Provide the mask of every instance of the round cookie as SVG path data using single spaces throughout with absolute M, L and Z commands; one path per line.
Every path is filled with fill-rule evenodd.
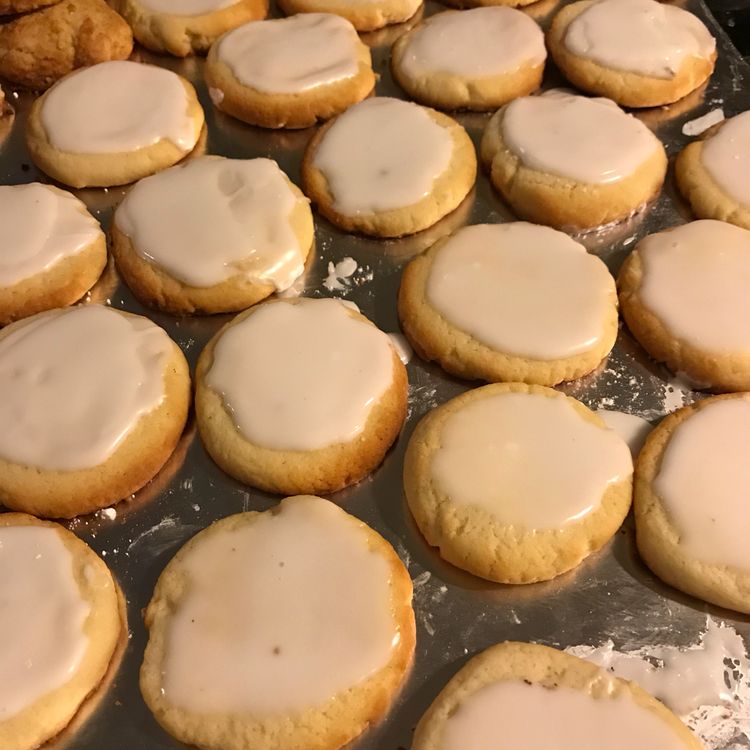
M 0 26 L 0 76 L 15 84 L 35 89 L 45 89 L 75 69 L 110 60 L 126 60 L 132 52 L 133 36 L 129 25 L 103 0 L 66 0 L 50 7 L 21 17 Z
M 408 387 L 406 370 L 388 336 L 339 300 L 299 298 L 266 302 L 236 317 L 215 336 L 200 355 L 196 371 L 196 413 L 198 427 L 208 453 L 228 474 L 248 484 L 274 493 L 333 492 L 361 480 L 378 466 L 397 437 L 405 419 Z
M 228 750 L 298 748 L 309 750 L 337 750 L 382 718 L 392 702 L 410 666 L 415 644 L 415 628 L 410 575 L 389 543 L 369 527 L 330 502 L 317 497 L 299 496 L 285 499 L 272 511 L 235 514 L 216 522 L 184 545 L 161 574 L 145 616 L 149 634 L 140 680 L 143 697 L 159 722 L 171 734 L 187 744 Z
M 376 30 L 388 25 L 402 23 L 413 17 L 422 8 L 422 0 L 279 0 L 278 4 L 282 11 L 287 15 L 302 13 L 331 13 L 342 17 L 349 21 L 357 31 L 364 32 Z
M 708 398 L 670 414 L 653 431 L 638 459 L 634 503 L 638 549 L 648 565 L 662 580 L 687 593 L 717 605 L 750 614 L 750 558 L 746 541 L 748 514 L 745 491 L 749 480 L 746 457 L 750 444 L 750 394 L 740 393 Z
M 547 580 L 570 570 L 612 538 L 627 514 L 631 503 L 632 461 L 628 446 L 595 414 L 578 401 L 550 388 L 510 382 L 473 389 L 430 411 L 418 424 L 407 447 L 404 465 L 404 486 L 407 502 L 422 534 L 445 560 L 480 577 L 501 583 L 518 584 Z
M 173 165 L 191 152 L 198 142 L 204 123 L 204 115 L 192 85 L 173 72 L 151 65 L 126 61 L 110 61 L 73 72 L 58 82 L 33 103 L 27 124 L 26 141 L 30 156 L 40 168 L 56 180 L 75 187 L 98 187 L 126 184 Z
M 0 653 L 0 743 L 4 750 L 32 750 L 56 735 L 67 726 L 86 699 L 99 685 L 105 676 L 125 626 L 115 583 L 106 565 L 86 544 L 62 526 L 19 513 L 2 513 L 0 517 L 0 568 L 5 572 L 0 578 L 0 635 L 5 646 Z
M 136 39 L 147 48 L 156 52 L 166 52 L 178 57 L 185 57 L 193 53 L 205 52 L 220 35 L 249 22 L 265 18 L 268 11 L 268 0 L 116 0 L 118 10 L 131 26 Z
M 204 155 L 142 180 L 133 187 L 116 210 L 112 226 L 112 251 L 121 275 L 139 300 L 150 306 L 174 313 L 216 313 L 243 310 L 277 291 L 288 289 L 301 274 L 314 239 L 313 221 L 308 201 L 272 160 L 263 158 L 243 160 Z
M 0 332 L 0 478 L 0 505 L 41 516 L 68 518 L 105 507 L 135 492 L 155 475 L 176 447 L 185 423 L 190 399 L 190 380 L 185 357 L 164 331 L 145 318 L 94 304 L 47 312 L 13 323 Z
M 251 124 L 272 128 L 304 128 L 334 116 L 366 97 L 374 89 L 375 81 L 369 48 L 361 42 L 355 29 L 345 18 L 331 14 L 311 13 L 245 25 L 222 36 L 212 47 L 206 63 L 205 76 L 211 98 L 218 109 Z
M 488 750 L 492 748 L 523 748 L 527 750 L 591 750 L 602 746 L 603 737 L 609 750 L 702 750 L 703 745 L 681 720 L 664 705 L 633 682 L 614 677 L 599 666 L 559 650 L 531 643 L 506 642 L 491 647 L 472 658 L 445 686 L 417 725 L 411 750 Z
M 702 139 L 688 144 L 678 156 L 675 163 L 675 175 L 680 192 L 688 201 L 694 213 L 700 218 L 721 220 L 735 224 L 746 229 L 750 229 L 750 142 L 750 112 L 745 112 L 725 121 L 707 132 Z
M 541 96 L 523 97 L 515 100 L 498 111 L 489 121 L 481 143 L 481 157 L 493 184 L 517 215 L 531 221 L 571 230 L 587 229 L 626 219 L 641 209 L 659 193 L 666 173 L 667 159 L 663 146 L 647 127 L 607 99 L 591 99 L 552 89 Z
M 654 359 L 666 363 L 671 370 L 683 374 L 698 387 L 721 391 L 750 391 L 750 299 L 747 294 L 750 277 L 750 231 L 723 222 L 700 220 L 650 235 L 639 242 L 623 264 L 618 279 L 619 298 L 624 319 L 634 336 Z
M 381 237 L 396 237 L 414 233 L 430 226 L 455 209 L 472 189 L 476 176 L 476 158 L 473 145 L 466 131 L 456 122 L 445 115 L 418 105 L 387 97 L 377 97 L 360 102 L 318 130 L 309 143 L 303 159 L 302 174 L 304 190 L 325 217 L 343 229 Z
M 45 310 L 71 305 L 82 297 L 98 280 L 107 263 L 106 238 L 99 224 L 88 212 L 85 205 L 70 193 L 49 185 L 33 183 L 25 185 L 0 186 L 0 224 L 3 228 L 4 246 L 0 259 L 0 326 Z
M 607 97 L 624 106 L 633 107 L 655 107 L 675 102 L 700 86 L 711 76 L 716 58 L 716 44 L 708 29 L 696 16 L 677 6 L 652 0 L 582 0 L 563 7 L 555 17 L 547 34 L 547 46 L 552 57 L 567 79 L 582 90 Z
M 511 381 L 551 385 L 578 378 L 596 369 L 612 349 L 618 332 L 617 294 L 614 281 L 603 262 L 565 234 L 546 227 L 519 222 L 464 227 L 409 263 L 404 272 L 397 302 L 402 329 L 421 358 L 438 361 L 445 370 L 460 377 L 491 381 Z
M 485 7 L 461 12 L 447 11 L 432 16 L 399 39 L 393 47 L 391 65 L 394 78 L 410 97 L 424 104 L 442 109 L 494 110 L 511 100 L 528 94 L 537 89 L 541 83 L 546 55 L 543 33 L 537 24 L 523 12 L 507 7 Z

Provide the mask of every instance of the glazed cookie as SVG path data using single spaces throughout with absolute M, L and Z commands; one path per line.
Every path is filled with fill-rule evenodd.
M 23 16 L 0 26 L 0 76 L 13 83 L 35 89 L 45 89 L 75 69 L 110 60 L 126 60 L 133 49 L 133 38 L 130 26 L 103 0 L 66 0 L 46 9 Z
M 106 240 L 99 224 L 88 212 L 84 204 L 71 194 L 50 185 L 32 184 L 0 187 L 0 225 L 3 229 L 3 251 L 0 255 L 0 326 L 42 311 L 69 305 L 77 301 L 93 286 L 104 270 L 107 261 Z
M 107 506 L 137 491 L 155 475 L 175 448 L 186 420 L 190 397 L 190 383 L 186 359 L 164 331 L 145 318 L 93 304 L 64 310 L 49 311 L 15 323 L 0 331 L 0 470 L 0 504 L 39 516 L 68 518 Z
M 159 723 L 176 738 L 191 745 L 228 750 L 300 748 L 307 750 L 338 750 L 382 718 L 387 711 L 410 666 L 416 640 L 410 575 L 389 543 L 369 527 L 330 502 L 317 497 L 298 496 L 285 499 L 275 508 L 263 513 L 251 512 L 225 517 L 197 535 L 180 550 L 161 575 L 145 615 L 149 634 L 140 680 L 143 696 Z
M 618 288 L 624 319 L 633 334 L 653 358 L 666 363 L 669 368 L 684 375 L 698 387 L 721 391 L 750 391 L 750 298 L 746 292 L 750 283 L 750 231 L 719 221 L 701 220 L 651 235 L 640 241 L 623 265 L 618 278 Z
M 104 186 L 126 184 L 173 165 L 191 152 L 198 142 L 204 123 L 204 116 L 192 84 L 171 71 L 151 65 L 126 61 L 114 61 L 97 64 L 66 76 L 33 103 L 27 125 L 26 140 L 31 157 L 40 168 L 55 179 L 73 187 Z
M 397 41 L 393 48 L 391 68 L 396 81 L 412 98 L 424 104 L 443 109 L 493 110 L 513 99 L 526 95 L 537 89 L 541 83 L 546 55 L 543 33 L 537 24 L 524 13 L 507 7 L 486 7 L 461 12 L 447 11 L 432 16 Z
M 654 430 L 638 460 L 635 490 L 635 514 L 638 549 L 649 567 L 664 581 L 687 593 L 717 605 L 750 614 L 750 559 L 746 531 L 750 516 L 745 491 L 750 481 L 747 458 L 750 447 L 750 394 L 744 393 L 708 398 L 671 414 Z
M 669 104 L 685 96 L 705 82 L 713 71 L 716 58 L 716 43 L 705 25 L 694 15 L 677 6 L 652 0 L 582 0 L 563 7 L 554 19 L 547 35 L 547 46 L 554 61 L 569 80 L 584 91 L 608 97 L 626 107 L 651 107 Z
M 591 228 L 625 219 L 638 211 L 659 193 L 666 173 L 667 159 L 663 146 L 645 125 L 607 99 L 591 99 L 552 89 L 541 96 L 519 98 L 499 110 L 488 123 L 481 144 L 482 161 L 489 170 L 492 182 L 516 214 L 531 221 L 574 230 Z
M 399 433 L 405 417 L 408 387 L 406 371 L 388 336 L 359 314 L 338 300 L 297 298 L 266 303 L 241 314 L 219 332 L 200 355 L 196 372 L 196 412 L 198 427 L 208 452 L 225 471 L 241 481 L 267 491 L 282 494 L 301 492 L 333 492 L 358 481 L 376 469 Z
M 381 237 L 396 237 L 414 233 L 430 226 L 455 209 L 472 189 L 476 176 L 476 158 L 473 145 L 466 131 L 454 120 L 438 112 L 393 98 L 377 97 L 359 103 L 320 129 L 311 139 L 304 156 L 302 170 L 304 190 L 325 217 L 343 229 Z
M 124 627 L 115 584 L 106 565 L 87 545 L 62 526 L 19 513 L 2 513 L 0 519 L 0 636 L 5 646 L 0 652 L 0 744 L 3 750 L 33 750 L 66 727 L 85 700 L 104 678 Z
M 593 413 L 578 401 L 550 388 L 516 383 L 490 385 L 469 391 L 430 411 L 417 426 L 408 444 L 404 466 L 404 485 L 407 502 L 422 533 L 446 561 L 483 578 L 503 583 L 518 584 L 547 580 L 571 569 L 610 540 L 627 515 L 631 501 L 632 461 L 628 446 Z
M 551 385 L 583 376 L 596 368 L 613 347 L 618 331 L 617 295 L 614 281 L 603 262 L 565 234 L 546 227 L 521 222 L 464 227 L 411 262 L 405 270 L 399 294 L 398 306 L 402 329 L 423 359 L 437 360 L 446 371 L 465 378 L 493 381 L 514 381 Z
M 721 123 L 718 127 L 708 131 L 704 139 L 691 143 L 679 154 L 675 163 L 675 174 L 680 191 L 690 204 L 695 214 L 700 218 L 715 219 L 732 223 L 750 230 L 750 112 L 745 112 Z
M 121 275 L 139 299 L 147 305 L 175 313 L 219 313 L 245 309 L 277 291 L 287 289 L 301 275 L 313 241 L 313 221 L 308 201 L 272 160 L 263 158 L 244 160 L 205 155 L 137 182 L 116 210 L 112 228 L 112 251 Z
M 491 647 L 473 658 L 448 682 L 417 725 L 411 750 L 488 750 L 492 748 L 523 748 L 527 750 L 597 750 L 603 746 L 610 750 L 702 750 L 702 744 L 677 716 L 659 701 L 632 682 L 614 677 L 599 666 L 564 652 L 538 644 L 507 642 Z
M 395 24 L 404 22 L 411 18 L 422 6 L 422 0 L 279 0 L 278 5 L 287 16 L 300 13 L 331 13 L 342 17 L 349 21 L 358 31 L 364 32 L 379 29 L 390 24 Z
M 118 10 L 129 23 L 137 40 L 147 48 L 157 52 L 166 52 L 179 57 L 184 57 L 192 53 L 205 52 L 220 35 L 245 23 L 265 18 L 268 11 L 268 0 L 116 0 Z
M 205 76 L 211 98 L 218 109 L 251 124 L 273 128 L 304 128 L 340 113 L 365 97 L 373 90 L 375 83 L 369 48 L 362 43 L 351 23 L 337 15 L 312 13 L 244 25 L 221 37 L 212 47 L 206 63 Z

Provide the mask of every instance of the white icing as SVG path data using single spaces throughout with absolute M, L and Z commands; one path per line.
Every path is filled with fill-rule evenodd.
M 314 166 L 323 173 L 332 195 L 334 209 L 345 215 L 369 214 L 414 205 L 430 194 L 436 179 L 447 170 L 452 156 L 453 142 L 450 132 L 434 121 L 425 109 L 415 104 L 384 97 L 375 97 L 354 105 L 336 119 L 319 144 L 313 159 Z
M 0 457 L 12 462 L 42 469 L 67 471 L 91 468 L 104 462 L 131 431 L 140 417 L 158 406 L 164 398 L 164 369 L 172 344 L 165 332 L 145 318 L 125 315 L 106 307 L 89 305 L 45 314 L 32 319 L 0 341 Z
M 45 96 L 40 112 L 41 122 L 50 144 L 55 148 L 69 153 L 106 154 L 133 152 L 167 139 L 184 152 L 192 150 L 198 139 L 194 122 L 188 113 L 188 94 L 179 76 L 171 71 L 151 65 L 127 61 L 109 61 L 81 69 L 54 86 Z
M 522 222 L 491 225 L 476 225 L 462 228 L 442 245 L 435 256 L 426 284 L 427 300 L 444 318 L 485 345 L 508 354 L 544 360 L 566 358 L 594 348 L 604 336 L 604 323 L 616 304 L 615 283 L 603 262 L 565 234 L 549 228 Z
M 93 243 L 102 233 L 99 223 L 87 212 L 84 204 L 71 194 L 47 185 L 33 183 L 25 185 L 0 186 L 0 226 L 3 232 L 2 249 L 0 256 L 0 287 L 13 285 L 47 270 L 63 259 L 75 255 Z
M 744 571 L 750 570 L 750 549 L 747 543 L 747 528 L 750 521 L 750 508 L 747 502 L 747 488 L 750 484 L 750 463 L 746 460 L 750 447 L 750 396 L 735 399 L 714 401 L 690 416 L 676 428 L 665 449 L 659 471 L 653 482 L 653 489 L 659 497 L 672 524 L 679 533 L 679 545 L 685 555 L 705 563 L 734 566 Z
M 362 431 L 373 407 L 393 381 L 393 348 L 387 335 L 351 313 L 339 301 L 331 299 L 300 299 L 297 304 L 284 301 L 262 305 L 240 323 L 226 330 L 217 341 L 212 364 L 205 377 L 208 387 L 220 394 L 243 436 L 253 443 L 270 449 L 308 451 L 352 440 Z
M 715 182 L 732 198 L 742 205 L 750 207 L 750 111 L 739 114 L 724 123 L 717 133 L 704 142 L 701 153 L 701 161 Z
M 74 577 L 72 557 L 54 528 L 37 526 L 0 526 L 0 642 L 4 644 L 0 654 L 0 722 L 8 720 L 53 691 L 68 683 L 74 676 L 86 651 L 88 639 L 83 629 L 90 607 L 83 599 Z
M 750 231 L 720 221 L 700 220 L 648 236 L 636 246 L 643 263 L 643 276 L 638 295 L 641 301 L 667 328 L 670 334 L 706 352 L 750 351 L 750 295 L 746 292 L 750 287 Z
M 330 291 L 341 291 L 347 288 L 348 281 L 358 269 L 358 264 L 353 258 L 346 256 L 340 261 L 336 263 L 329 261 L 327 269 L 328 273 L 323 282 L 323 286 Z
M 618 411 L 600 409 L 596 412 L 604 421 L 609 428 L 622 438 L 629 447 L 634 460 L 638 455 L 653 427 L 648 421 L 635 415 Z
M 400 333 L 389 333 L 388 335 L 391 340 L 393 346 L 403 364 L 407 365 L 413 357 L 413 349 L 404 335 Z
M 664 79 L 674 78 L 686 60 L 695 57 L 709 59 L 715 50 L 715 41 L 705 26 L 696 16 L 676 6 L 651 0 L 598 0 L 582 12 L 570 23 L 564 38 L 564 44 L 572 53 L 592 60 L 606 67 Z
M 628 478 L 632 472 L 632 459 L 627 445 L 614 432 L 589 421 L 576 410 L 567 398 L 525 393 L 506 393 L 481 398 L 465 405 L 448 417 L 442 428 L 439 448 L 433 456 L 431 469 L 432 481 L 455 505 L 479 507 L 503 524 L 516 526 L 529 530 L 556 529 L 583 518 L 599 506 L 609 485 Z
M 138 0 L 139 4 L 148 10 L 153 12 L 176 16 L 192 16 L 208 14 L 230 7 L 241 1 L 239 0 Z
M 181 563 L 187 584 L 167 627 L 164 666 L 164 693 L 170 704 L 203 714 L 248 712 L 260 716 L 299 712 L 319 706 L 366 679 L 386 664 L 400 637 L 391 602 L 389 565 L 383 555 L 371 549 L 359 523 L 327 501 L 309 496 L 283 500 L 277 513 L 266 512 L 251 524 L 203 536 Z
M 543 33 L 537 24 L 526 14 L 513 8 L 497 6 L 445 12 L 433 16 L 410 33 L 400 61 L 400 67 L 406 75 L 416 78 L 437 73 L 445 73 L 468 78 L 482 78 L 511 73 L 525 65 L 534 66 L 544 63 L 546 56 Z
M 286 177 L 273 160 L 263 158 L 243 160 L 209 156 L 195 159 L 139 181 L 128 194 L 117 210 L 115 220 L 117 227 L 130 238 L 135 251 L 143 258 L 160 266 L 176 279 L 195 287 L 211 287 L 238 275 L 253 281 L 270 282 L 279 290 L 288 288 L 304 271 L 305 254 L 309 248 L 302 248 L 290 223 L 291 211 L 308 200 L 294 194 Z
M 682 133 L 691 137 L 699 135 L 725 119 L 724 111 L 720 108 L 716 108 L 702 116 L 689 121 L 683 124 L 682 129 Z
M 621 180 L 634 172 L 660 148 L 660 142 L 643 123 L 623 111 L 609 100 L 598 98 L 593 99 L 551 90 L 543 95 L 516 99 L 506 107 L 501 122 L 502 138 L 507 147 L 527 166 L 535 170 L 552 174 L 583 183 L 606 184 Z
M 355 76 L 359 66 L 358 48 L 359 40 L 356 31 L 349 21 L 336 15 L 321 13 L 303 13 L 286 18 L 248 23 L 223 36 L 218 43 L 218 60 L 228 65 L 235 77 L 243 84 L 264 93 L 296 94 Z

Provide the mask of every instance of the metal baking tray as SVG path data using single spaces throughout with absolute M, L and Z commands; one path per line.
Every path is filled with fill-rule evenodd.
M 409 748 L 413 727 L 437 693 L 470 656 L 498 641 L 517 639 L 559 646 L 587 643 L 596 645 L 609 638 L 625 649 L 656 643 L 685 645 L 697 642 L 708 613 L 733 625 L 750 644 L 750 618 L 720 610 L 666 587 L 649 572 L 635 551 L 632 521 L 628 520 L 612 542 L 573 571 L 550 582 L 517 587 L 497 585 L 472 576 L 444 563 L 420 536 L 404 502 L 401 479 L 403 452 L 415 424 L 428 410 L 476 384 L 459 381 L 415 357 L 408 364 L 410 388 L 408 421 L 400 438 L 379 470 L 356 486 L 331 496 L 334 501 L 372 526 L 393 544 L 412 575 L 418 635 L 414 667 L 386 720 L 352 743 L 356 750 Z M 126 594 L 130 637 L 120 668 L 88 719 L 72 736 L 52 744 L 72 750 L 158 750 L 183 747 L 158 726 L 140 696 L 137 677 L 147 634 L 141 617 L 160 571 L 183 543 L 218 518 L 242 511 L 268 509 L 279 499 L 246 487 L 225 475 L 206 454 L 191 419 L 179 447 L 164 469 L 148 486 L 116 507 L 116 519 L 100 513 L 72 521 L 68 525 L 104 557 Z M 357 260 L 358 270 L 335 295 L 351 300 L 384 331 L 398 332 L 396 297 L 402 266 L 438 238 L 464 224 L 512 220 L 512 215 L 492 189 L 485 174 L 480 174 L 474 191 L 459 209 L 430 230 L 401 240 L 381 241 L 345 234 L 316 214 L 316 258 L 306 274 L 303 294 L 316 297 L 332 295 L 323 285 L 328 265 L 348 256 Z M 626 330 L 622 330 L 607 362 L 596 373 L 561 388 L 593 408 L 613 408 L 657 421 L 666 413 L 698 397 L 645 355 Z M 700 0 L 687 0 L 683 6 L 700 16 L 717 39 L 719 56 L 715 73 L 706 87 L 672 106 L 639 113 L 674 156 L 689 139 L 681 133 L 683 124 L 719 106 L 730 116 L 750 107 L 750 69 Z M 207 116 L 207 152 L 233 157 L 271 156 L 299 184 L 301 155 L 314 130 L 272 132 L 250 127 L 214 110 L 202 79 L 202 59 L 178 60 L 138 51 L 135 57 L 176 70 L 195 83 Z M 647 210 L 624 224 L 587 234 L 582 241 L 616 273 L 629 248 L 644 234 L 686 221 L 690 215 L 677 195 L 670 175 L 661 196 Z M 88 298 L 151 317 L 178 342 L 193 367 L 200 350 L 229 316 L 173 318 L 141 307 L 110 267 Z M 0 182 L 11 184 L 47 179 L 30 162 L 22 135 L 32 95 L 5 90 L 17 113 L 12 131 L 0 146 Z M 389 72 L 389 46 L 403 29 L 396 27 L 363 36 L 372 48 L 378 95 L 403 96 Z M 128 188 L 77 191 L 106 228 L 113 210 Z M 477 145 L 489 115 L 457 114 Z M 526 10 L 544 25 L 562 2 L 542 0 Z M 564 84 L 550 62 L 544 86 Z M 424 16 L 444 8 L 428 0 Z

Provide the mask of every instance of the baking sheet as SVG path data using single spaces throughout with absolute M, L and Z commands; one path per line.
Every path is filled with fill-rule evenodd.
M 359 750 L 408 748 L 414 725 L 444 684 L 472 654 L 505 639 L 536 641 L 550 645 L 597 644 L 611 637 L 618 648 L 629 649 L 656 642 L 685 645 L 697 642 L 708 613 L 733 625 L 750 643 L 750 618 L 709 606 L 662 585 L 637 557 L 631 519 L 604 550 L 571 572 L 551 582 L 519 587 L 495 585 L 445 564 L 421 538 L 407 510 L 400 485 L 404 446 L 421 415 L 471 386 L 414 357 L 408 365 L 410 383 L 409 416 L 401 438 L 373 476 L 331 498 L 377 530 L 394 545 L 414 579 L 418 636 L 414 668 L 389 716 L 352 745 Z M 161 730 L 142 701 L 138 687 L 138 672 L 146 636 L 141 614 L 162 568 L 187 539 L 216 519 L 240 511 L 269 509 L 279 499 L 246 487 L 222 473 L 204 452 L 192 420 L 173 458 L 149 486 L 116 507 L 116 519 L 99 514 L 75 520 L 68 525 L 102 555 L 123 587 L 128 605 L 130 640 L 120 670 L 89 720 L 72 738 L 52 744 L 72 750 L 152 750 L 183 747 Z M 513 218 L 481 173 L 474 192 L 454 214 L 420 235 L 392 242 L 345 235 L 316 214 L 316 259 L 304 278 L 304 295 L 332 296 L 323 284 L 329 264 L 348 256 L 356 259 L 359 268 L 337 295 L 354 301 L 383 331 L 397 332 L 396 295 L 403 264 L 439 237 L 466 223 L 502 222 Z M 562 389 L 590 406 L 622 410 L 653 420 L 698 397 L 647 357 L 626 331 L 621 330 L 615 349 L 599 371 Z M 689 0 L 682 5 L 702 17 L 718 41 L 719 56 L 716 71 L 708 86 L 675 105 L 639 114 L 662 140 L 672 158 L 689 139 L 681 133 L 683 124 L 719 106 L 730 116 L 750 107 L 750 70 L 700 0 Z M 271 156 L 299 185 L 301 153 L 314 130 L 270 132 L 245 125 L 213 110 L 202 80 L 203 60 L 159 57 L 140 51 L 136 57 L 174 69 L 195 83 L 208 118 L 207 152 L 234 157 Z M 645 234 L 685 221 L 690 215 L 676 194 L 671 175 L 657 203 L 626 224 L 587 235 L 582 241 L 616 272 L 632 244 Z M 89 298 L 151 317 L 180 344 L 192 367 L 204 344 L 230 316 L 180 318 L 148 311 L 136 301 L 110 268 Z M 7 93 L 18 114 L 11 134 L 0 146 L 0 179 L 4 185 L 45 179 L 29 161 L 22 138 L 30 95 Z M 403 96 L 389 74 L 389 46 L 401 28 L 364 35 L 372 48 L 378 95 Z M 126 189 L 76 191 L 106 227 Z M 466 114 L 457 116 L 477 144 L 489 115 Z M 526 9 L 544 24 L 561 3 L 544 0 Z M 544 86 L 563 83 L 550 64 Z M 430 0 L 423 11 L 426 16 L 444 8 Z

